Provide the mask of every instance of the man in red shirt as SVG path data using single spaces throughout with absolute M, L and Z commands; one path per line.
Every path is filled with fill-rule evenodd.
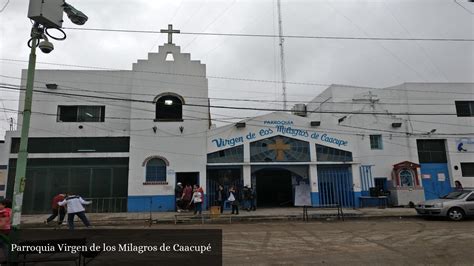
M 6 234 L 8 234 L 11 228 L 11 201 L 7 200 L 8 199 L 3 199 L 0 203 L 0 235 L 1 233 Z
M 59 206 L 58 203 L 64 200 L 66 196 L 65 194 L 59 194 L 55 196 L 52 201 L 52 215 L 44 222 L 47 224 L 53 220 L 59 215 L 58 225 L 60 225 L 63 223 L 65 216 L 65 210 L 64 206 Z

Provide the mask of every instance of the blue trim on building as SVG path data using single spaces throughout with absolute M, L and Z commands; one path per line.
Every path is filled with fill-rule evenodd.
M 361 196 L 370 196 L 370 191 L 361 191 Z
M 362 196 L 362 192 L 354 192 L 354 200 L 355 198 L 354 204 L 354 208 L 359 208 L 360 206 L 360 197 Z
M 149 196 L 143 195 L 145 196 L 128 196 L 127 205 L 128 212 L 149 212 L 151 207 L 151 212 L 165 212 L 170 211 L 174 212 L 176 210 L 175 208 L 176 200 L 174 195 L 163 195 Z M 207 206 L 206 200 L 208 195 L 204 194 L 203 210 L 206 210 Z
M 128 205 L 127 203 L 128 212 L 149 212 L 150 210 L 154 212 L 175 211 L 175 195 L 161 195 L 149 196 L 143 195 L 145 196 L 128 196 Z
M 320 203 L 319 192 L 311 192 L 311 200 L 312 206 L 319 206 Z

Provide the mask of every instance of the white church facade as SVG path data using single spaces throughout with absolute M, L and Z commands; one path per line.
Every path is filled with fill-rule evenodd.
M 177 182 L 200 185 L 204 191 L 207 206 L 214 204 L 216 185 L 252 186 L 256 191 L 258 207 L 294 206 L 304 204 L 317 206 L 339 204 L 345 207 L 359 207 L 375 196 L 388 196 L 392 205 L 404 205 L 440 196 L 452 190 L 456 179 L 466 187 L 474 188 L 474 83 L 408 83 L 381 89 L 333 85 L 309 102 L 299 106 L 292 112 L 275 112 L 216 128 L 212 126 L 205 65 L 193 59 L 170 41 L 146 58 L 133 64 L 132 70 L 114 71 L 92 70 L 37 70 L 30 131 L 28 164 L 23 208 L 25 213 L 48 213 L 51 197 L 60 192 L 76 193 L 97 202 L 96 211 L 175 211 L 174 191 Z M 0 147 L 0 182 L 7 197 L 12 196 L 20 131 L 9 131 Z M 20 95 L 20 111 L 24 95 L 23 91 Z M 22 71 L 23 81 L 27 71 Z M 23 124 L 20 115 L 18 125 Z

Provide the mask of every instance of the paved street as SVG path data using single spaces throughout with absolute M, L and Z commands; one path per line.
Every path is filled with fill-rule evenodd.
M 448 265 L 474 265 L 474 221 L 453 222 L 445 221 L 427 221 L 419 219 L 386 220 L 329 222 L 293 222 L 220 225 L 157 225 L 158 228 L 222 228 L 224 233 L 224 265 L 261 264 L 318 264 L 385 265 L 427 264 Z

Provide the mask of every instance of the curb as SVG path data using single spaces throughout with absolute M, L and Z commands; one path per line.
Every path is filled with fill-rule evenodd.
M 205 219 L 203 223 L 199 216 L 194 219 L 189 219 L 176 223 L 176 225 L 199 224 L 223 224 L 244 223 L 267 222 L 304 221 L 302 215 L 295 215 L 293 216 L 262 216 L 240 217 L 234 216 L 230 219 Z M 366 216 L 355 214 L 350 214 L 348 215 L 344 215 L 344 221 L 371 220 L 388 220 L 419 219 L 422 217 L 415 215 L 378 215 Z M 95 226 L 109 226 L 134 225 L 150 225 L 149 219 L 124 219 L 120 220 L 91 220 L 91 224 Z M 317 221 L 339 221 L 343 222 L 342 220 L 338 219 L 336 215 L 311 215 L 308 222 Z M 55 228 L 51 225 L 46 225 L 43 223 L 28 223 L 20 225 L 24 228 Z M 175 219 L 153 219 L 151 224 L 175 224 Z M 67 225 L 65 222 L 61 228 L 67 229 Z

